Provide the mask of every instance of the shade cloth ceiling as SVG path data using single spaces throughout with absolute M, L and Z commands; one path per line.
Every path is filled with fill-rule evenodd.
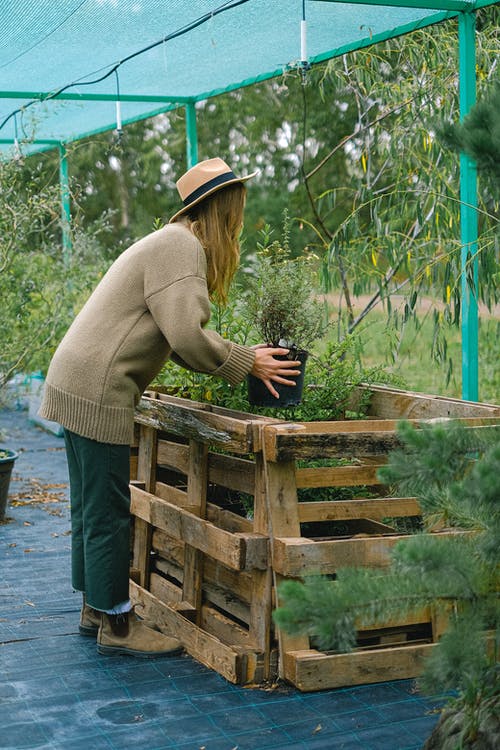
M 486 0 L 390 0 L 370 0 L 370 4 L 324 0 L 119 0 L 0 0 L 0 26 L 3 35 L 0 50 L 0 149 L 11 149 L 14 138 L 31 142 L 26 151 L 44 150 L 58 142 L 69 142 L 116 126 L 115 100 L 119 92 L 123 124 L 152 116 L 188 101 L 196 101 L 278 75 L 297 63 L 301 55 L 300 23 L 304 12 L 307 22 L 307 56 L 310 64 L 456 16 L 461 10 L 495 4 Z

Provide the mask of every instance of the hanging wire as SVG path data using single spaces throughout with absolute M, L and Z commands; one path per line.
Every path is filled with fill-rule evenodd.
M 307 25 L 305 4 L 305 0 L 302 0 L 302 18 L 300 24 L 300 56 L 299 67 L 301 74 L 303 84 L 305 85 L 306 81 L 306 74 L 310 67 L 307 54 Z
M 209 21 L 214 17 L 227 11 L 251 1 L 249 0 L 229 0 L 213 10 L 208 12 L 186 25 L 143 48 L 129 55 L 115 64 L 105 73 L 101 76 L 90 81 L 77 80 L 60 88 L 56 91 L 45 96 L 37 98 L 26 103 L 22 108 L 18 108 L 5 117 L 0 126 L 0 132 L 8 121 L 14 117 L 18 113 L 37 103 L 44 102 L 56 98 L 69 89 L 76 86 L 87 86 L 96 84 L 105 80 L 118 70 L 120 66 L 136 57 L 149 51 L 167 42 L 184 35 Z

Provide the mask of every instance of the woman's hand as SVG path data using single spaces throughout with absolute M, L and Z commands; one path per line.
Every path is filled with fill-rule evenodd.
M 274 358 L 277 355 L 287 355 L 290 349 L 269 347 L 265 344 L 260 344 L 252 347 L 255 351 L 255 359 L 251 374 L 262 380 L 268 389 L 275 398 L 279 398 L 279 394 L 273 386 L 273 381 L 285 385 L 293 386 L 297 383 L 293 380 L 286 379 L 287 377 L 300 375 L 300 362 L 291 360 L 278 360 Z

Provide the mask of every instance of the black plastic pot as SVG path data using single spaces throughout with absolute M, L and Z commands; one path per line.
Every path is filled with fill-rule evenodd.
M 249 403 L 254 406 L 268 407 L 273 408 L 280 408 L 296 406 L 301 403 L 303 389 L 305 368 L 308 352 L 304 350 L 293 351 L 291 350 L 289 355 L 277 356 L 274 358 L 284 360 L 290 359 L 301 362 L 300 371 L 300 375 L 289 379 L 295 379 L 295 386 L 290 386 L 273 382 L 273 384 L 279 395 L 279 399 L 276 399 L 269 391 L 263 381 L 252 375 L 247 376 L 248 395 Z
M 17 452 L 2 449 L 0 452 L 0 521 L 4 519 L 7 505 L 8 493 L 12 471 L 15 461 L 18 457 Z

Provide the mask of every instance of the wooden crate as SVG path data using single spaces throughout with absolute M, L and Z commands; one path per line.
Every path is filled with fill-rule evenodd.
M 500 422 L 500 407 L 373 387 L 367 419 L 308 423 L 287 423 L 153 393 L 145 394 L 136 412 L 137 441 L 132 488 L 132 513 L 134 518 L 132 596 L 141 611 L 161 628 L 180 638 L 189 654 L 237 684 L 261 683 L 281 677 L 304 691 L 415 676 L 420 671 L 421 662 L 443 631 L 444 624 L 429 607 L 413 617 L 358 631 L 358 649 L 349 655 L 316 651 L 308 637 L 275 632 L 271 614 L 277 603 L 276 588 L 287 578 L 301 578 L 310 573 L 334 574 L 342 566 L 387 567 L 392 547 L 404 536 L 387 519 L 417 517 L 421 512 L 416 498 L 391 498 L 377 477 L 377 470 L 397 443 L 397 419 L 406 418 L 418 422 L 456 418 L 475 430 Z M 350 488 L 352 498 L 302 501 L 301 490 L 316 492 L 329 488 Z M 240 492 L 245 494 L 249 516 L 230 504 Z M 317 466 L 324 459 L 337 459 L 338 466 Z M 353 404 L 367 392 L 361 387 L 353 396 Z M 460 532 L 443 530 L 435 532 L 444 535 Z

